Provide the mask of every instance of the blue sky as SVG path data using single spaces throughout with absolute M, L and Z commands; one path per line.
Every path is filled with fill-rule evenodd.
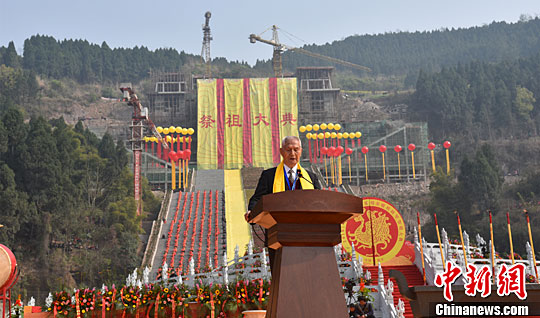
M 540 14 L 540 3 L 536 0 L 378 0 L 367 1 L 363 0 L 350 1 L 336 0 L 286 1 L 282 0 L 262 1 L 233 0 L 213 1 L 154 0 L 150 1 L 136 0 L 127 1 L 107 0 L 0 0 L 0 46 L 5 46 L 13 40 L 17 49 L 21 53 L 25 39 L 36 34 L 52 35 L 57 39 L 84 39 L 100 45 L 104 40 L 112 47 L 124 47 L 145 46 L 151 49 L 169 47 L 200 55 L 202 44 L 202 27 L 205 11 L 212 11 L 210 25 L 214 39 L 211 44 L 211 57 L 224 57 L 230 60 L 243 60 L 252 64 L 258 59 L 270 59 L 272 54 L 271 47 L 262 43 L 250 44 L 248 38 L 250 33 L 259 34 L 274 24 L 296 37 L 289 37 L 283 31 L 280 35 L 281 42 L 293 46 L 316 43 L 321 44 L 341 39 L 354 34 L 374 34 L 401 31 L 417 31 L 478 26 L 497 21 L 516 22 L 522 13 L 533 16 Z M 263 37 L 270 38 L 270 32 L 266 32 Z

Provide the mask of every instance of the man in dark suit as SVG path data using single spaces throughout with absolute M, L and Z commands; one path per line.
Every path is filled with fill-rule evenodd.
M 253 208 L 263 195 L 284 191 L 306 189 L 320 189 L 319 182 L 315 174 L 302 168 L 299 163 L 302 152 L 301 140 L 295 136 L 289 136 L 284 138 L 280 149 L 280 153 L 283 159 L 281 163 L 277 167 L 269 169 L 263 171 L 259 179 L 257 187 L 253 195 L 249 200 L 248 211 L 245 215 L 245 219 L 249 220 L 251 212 Z M 273 269 L 275 250 L 269 248 L 270 265 Z M 267 236 L 265 231 L 265 245 L 267 245 Z

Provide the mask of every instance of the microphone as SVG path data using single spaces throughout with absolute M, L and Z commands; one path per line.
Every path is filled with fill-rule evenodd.
M 301 168 L 300 170 L 299 168 L 297 173 L 299 178 L 303 178 L 305 180 L 309 183 L 313 185 L 313 183 L 309 180 L 304 177 L 301 172 Z

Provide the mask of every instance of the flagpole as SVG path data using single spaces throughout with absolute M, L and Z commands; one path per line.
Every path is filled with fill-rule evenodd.
M 467 254 L 465 248 L 463 237 L 461 224 L 460 221 L 459 214 L 457 214 L 458 225 L 460 234 L 461 242 L 464 257 L 465 265 L 466 270 L 468 266 L 467 258 Z
M 441 242 L 440 234 L 438 225 L 436 213 L 434 213 L 434 217 L 436 228 L 437 235 L 440 251 L 442 263 L 444 269 L 445 263 L 444 257 L 443 250 Z
M 424 260 L 423 244 L 421 230 L 421 225 L 420 221 L 419 212 L 417 212 L 418 230 L 419 240 L 421 252 L 421 257 L 422 267 L 424 286 L 426 283 L 426 276 Z
M 515 261 L 514 257 L 513 244 L 511 230 L 510 220 L 509 218 L 509 214 L 507 211 L 507 225 L 508 229 L 509 239 L 511 254 L 512 265 L 514 265 Z
M 530 221 L 528 213 L 529 212 L 525 209 L 523 210 L 526 216 L 528 228 L 529 237 L 531 246 L 533 261 L 535 272 L 537 283 L 539 278 L 536 264 L 535 254 L 533 242 L 531 229 L 530 225 Z
M 493 279 L 495 283 L 495 261 L 494 238 L 492 221 L 492 214 L 490 210 L 489 211 L 490 230 L 491 243 L 491 247 L 490 245 L 491 251 L 491 255 Z

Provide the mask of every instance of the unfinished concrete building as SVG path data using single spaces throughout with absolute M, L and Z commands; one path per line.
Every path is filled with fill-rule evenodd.
M 332 87 L 332 79 L 333 67 L 300 67 L 296 69 L 296 75 L 299 84 L 298 91 L 299 103 L 298 108 L 300 124 L 330 122 L 336 122 L 339 118 L 338 114 L 339 108 L 339 95 L 340 89 Z
M 192 75 L 179 72 L 151 72 L 151 79 L 153 87 L 153 92 L 147 93 L 148 99 L 148 105 L 150 116 L 156 125 L 166 127 L 171 126 L 178 126 L 196 128 L 197 108 L 197 101 L 196 88 L 193 86 Z

